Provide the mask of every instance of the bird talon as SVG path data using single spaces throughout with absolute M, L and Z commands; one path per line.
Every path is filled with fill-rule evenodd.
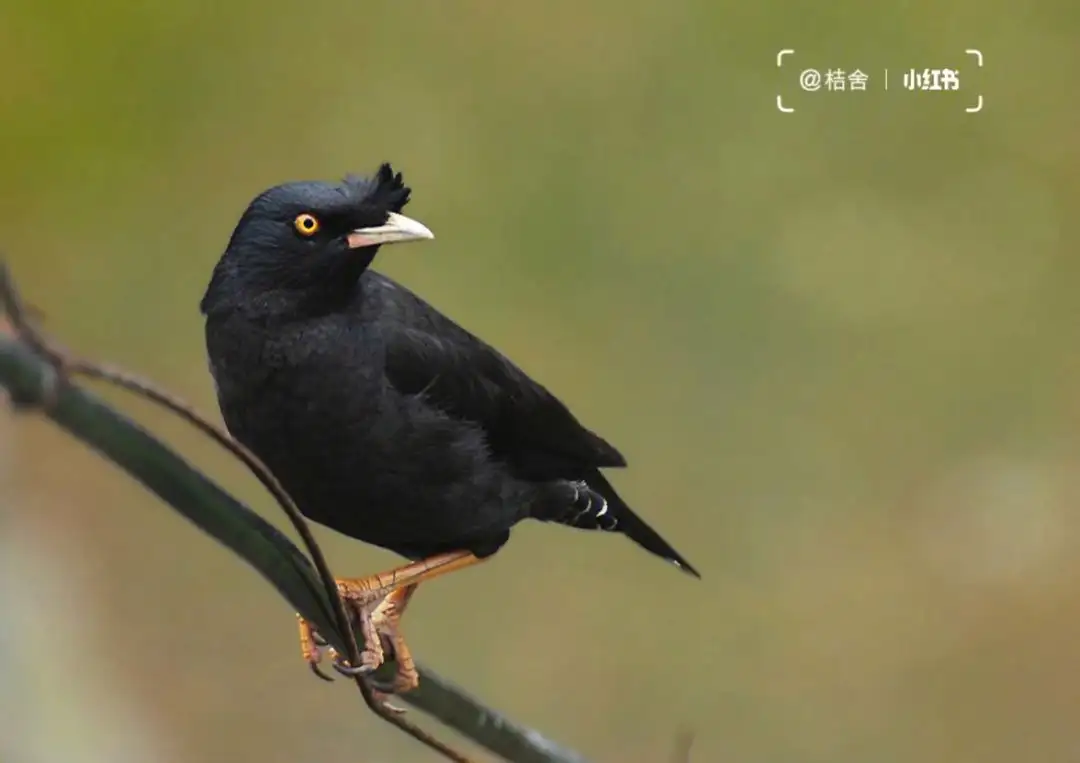
M 352 666 L 346 657 L 340 654 L 332 647 L 327 648 L 333 658 L 333 667 L 339 674 L 352 678 L 369 674 L 379 668 L 385 662 L 385 655 L 370 609 L 364 608 L 356 612 L 359 617 L 359 629 L 365 648 L 360 651 L 360 665 Z
M 322 670 L 320 666 L 327 651 L 332 651 L 327 641 L 316 632 L 309 622 L 297 614 L 301 650 L 302 656 L 312 672 L 321 679 L 328 682 L 333 682 L 334 678 Z
M 335 658 L 333 665 L 334 670 L 347 677 L 354 678 L 358 676 L 364 676 L 371 673 L 381 666 L 382 660 L 380 656 L 371 654 L 370 650 L 363 650 L 361 654 L 362 663 L 358 666 L 352 666 L 345 658 Z
M 301 615 L 297 615 L 302 655 L 312 671 L 323 680 L 334 680 L 317 667 L 326 655 L 332 656 L 334 672 L 351 678 L 362 677 L 369 681 L 368 675 L 386 663 L 388 655 L 393 657 L 397 669 L 392 681 L 369 684 L 385 695 L 401 694 L 414 690 L 419 684 L 419 675 L 409 649 L 400 631 L 400 620 L 412 595 L 421 581 L 478 563 L 481 559 L 466 551 L 449 553 L 410 564 L 402 568 L 366 578 L 337 580 L 338 592 L 357 632 L 358 640 L 365 647 L 360 653 L 360 665 L 354 667 L 345 656 L 339 654 Z
M 334 670 L 347 677 L 353 678 L 370 674 L 374 669 L 366 665 L 362 665 L 355 667 L 351 666 L 346 661 L 332 663 Z
M 318 662 L 309 663 L 310 670 L 319 678 L 328 682 L 334 682 L 334 677 L 329 675 L 322 670 Z
M 375 615 L 376 609 L 385 602 L 386 596 L 380 598 L 378 593 L 349 585 L 349 581 L 338 581 L 339 591 L 347 608 L 355 619 L 364 648 L 360 653 L 361 664 L 354 666 L 342 655 L 301 616 L 297 615 L 302 656 L 314 674 L 323 680 L 332 681 L 333 677 L 321 670 L 319 666 L 326 654 L 331 657 L 334 671 L 349 678 L 365 676 L 379 668 L 385 660 L 385 653 L 382 647 L 382 641 L 374 621 L 382 618 Z
M 414 690 L 419 684 L 419 675 L 409 648 L 401 632 L 400 625 L 402 615 L 416 589 L 416 585 L 409 585 L 388 595 L 372 611 L 372 624 L 377 636 L 382 653 L 396 663 L 396 671 L 392 680 L 387 684 L 378 681 L 381 689 L 391 694 L 402 694 Z
M 377 688 L 378 684 L 375 682 L 369 682 L 369 688 L 371 688 L 374 698 L 381 708 L 395 715 L 402 715 L 406 713 L 406 709 L 391 702 L 390 698 L 393 694 L 389 692 L 384 692 L 381 688 Z

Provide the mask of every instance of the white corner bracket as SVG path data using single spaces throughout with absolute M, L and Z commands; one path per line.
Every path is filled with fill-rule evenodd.
M 975 57 L 977 67 L 982 68 L 983 64 L 983 55 L 981 51 L 977 49 L 965 49 L 966 54 Z M 981 111 L 983 107 L 983 97 L 981 94 L 977 96 L 977 101 L 976 106 L 965 108 L 966 113 L 977 113 Z
M 776 64 L 778 68 L 782 66 L 784 56 L 794 54 L 794 49 L 781 49 L 776 56 Z M 796 109 L 783 106 L 781 95 L 776 95 L 776 101 L 777 109 L 783 113 L 793 113 Z

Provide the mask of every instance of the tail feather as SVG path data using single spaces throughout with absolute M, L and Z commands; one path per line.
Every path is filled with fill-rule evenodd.
M 702 577 L 695 568 L 622 500 L 610 483 L 598 471 L 589 475 L 587 481 L 572 482 L 575 495 L 570 509 L 554 521 L 582 529 L 620 532 L 648 551 L 673 564 L 683 571 L 698 578 Z

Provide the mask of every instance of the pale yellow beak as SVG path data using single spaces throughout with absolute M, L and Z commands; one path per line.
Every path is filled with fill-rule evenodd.
M 428 239 L 433 239 L 434 235 L 428 228 L 419 222 L 403 215 L 395 213 L 389 213 L 386 223 L 382 225 L 354 230 L 347 235 L 347 241 L 349 248 L 356 249 L 364 247 Z

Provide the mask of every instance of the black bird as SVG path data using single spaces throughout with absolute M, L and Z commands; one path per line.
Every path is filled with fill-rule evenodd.
M 489 557 L 507 542 L 512 526 L 527 517 L 583 529 L 621 532 L 645 549 L 699 578 L 697 571 L 622 500 L 600 470 L 627 464 L 617 449 L 579 423 L 563 403 L 498 352 L 396 282 L 369 268 L 381 245 L 433 238 L 426 226 L 400 214 L 411 192 L 386 163 L 370 178 L 347 177 L 340 183 L 294 182 L 270 188 L 252 201 L 238 223 L 201 302 L 211 369 L 223 418 L 230 432 L 264 461 L 308 518 L 348 535 L 420 562 L 370 578 L 338 581 L 345 598 L 368 605 L 379 597 L 382 627 L 393 643 L 400 667 L 396 690 L 415 687 L 416 677 L 396 625 L 417 583 Z M 304 655 L 314 669 L 321 656 L 310 628 L 300 621 Z M 375 668 L 383 659 L 377 636 L 369 644 L 359 671 Z

